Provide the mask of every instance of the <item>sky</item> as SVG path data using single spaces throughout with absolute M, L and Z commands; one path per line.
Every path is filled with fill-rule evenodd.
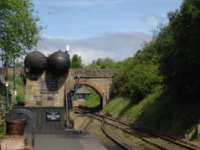
M 77 53 L 82 59 L 84 64 L 89 64 L 92 60 L 109 57 L 117 61 L 133 56 L 141 47 L 143 42 L 151 40 L 154 30 L 156 30 L 159 24 L 168 24 L 167 13 L 171 11 L 174 11 L 180 7 L 182 0 L 55 0 L 33 0 L 33 4 L 35 5 L 35 15 L 38 15 L 40 19 L 39 23 L 46 27 L 41 33 L 42 38 L 35 49 L 41 51 L 47 55 L 52 53 L 60 49 L 65 50 L 67 45 L 71 46 L 69 51 L 70 57 Z

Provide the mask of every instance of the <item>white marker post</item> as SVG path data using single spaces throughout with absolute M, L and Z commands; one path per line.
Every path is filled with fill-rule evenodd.
M 66 51 L 69 51 L 70 49 L 69 45 L 66 45 Z

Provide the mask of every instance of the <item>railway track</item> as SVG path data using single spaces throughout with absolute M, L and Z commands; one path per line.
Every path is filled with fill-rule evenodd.
M 180 146 L 180 147 L 184 147 L 185 149 L 196 150 L 200 149 L 200 147 L 197 146 L 182 140 L 169 136 L 165 135 L 155 131 L 151 130 L 147 128 L 146 128 L 136 125 L 133 124 L 128 122 L 123 122 L 113 118 L 98 114 L 94 114 L 100 117 L 107 118 L 105 119 L 111 120 L 115 122 L 119 123 L 131 128 L 144 132 L 149 134 L 160 138 L 169 142 Z
M 117 140 L 110 135 L 107 131 L 105 127 L 105 126 L 104 122 L 101 126 L 101 129 L 102 131 L 107 137 L 108 138 L 113 142 L 123 149 L 126 150 L 130 150 L 130 148 L 126 145 Z
M 86 116 L 91 117 L 98 120 L 102 122 L 102 130 L 105 129 L 105 125 L 108 125 L 112 127 L 120 130 L 129 135 L 136 137 L 146 143 L 153 146 L 157 149 L 165 150 L 172 149 L 179 149 L 196 150 L 200 149 L 200 147 L 197 146 L 187 142 L 171 137 L 159 133 L 152 130 L 135 125 L 128 122 L 123 122 L 116 119 L 99 114 L 90 114 L 88 113 L 90 112 L 86 111 L 75 109 L 75 111 L 86 115 Z M 149 135 L 150 135 L 156 138 L 149 138 L 143 137 L 135 133 L 132 129 L 136 130 L 142 133 L 142 134 Z M 127 146 L 126 145 L 124 149 L 126 149 Z M 120 146 L 121 143 L 118 142 Z M 114 138 L 113 140 L 115 140 Z
M 94 115 L 89 114 L 85 114 L 85 113 L 81 111 L 81 112 L 78 110 L 76 110 L 76 112 L 81 113 L 81 114 L 86 116 L 90 118 L 91 119 L 91 118 L 99 121 L 102 123 L 101 126 L 101 130 L 104 135 L 119 147 L 122 149 L 126 150 L 130 150 L 130 148 L 126 145 L 122 143 L 118 140 L 117 140 L 110 135 L 105 126 L 104 119 L 100 117 L 98 117 Z M 93 121 L 89 121 L 91 122 Z

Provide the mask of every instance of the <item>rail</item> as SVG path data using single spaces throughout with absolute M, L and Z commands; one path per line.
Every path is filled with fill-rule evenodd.
M 168 142 L 183 148 L 185 149 L 192 150 L 196 150 L 200 149 L 200 147 L 197 146 L 182 140 L 181 140 L 171 137 L 168 136 L 152 130 L 139 126 L 136 125 L 129 122 L 123 122 L 113 118 L 105 116 L 106 115 L 96 114 L 98 113 L 93 114 L 89 114 L 89 111 L 85 111 L 78 109 L 74 109 L 74 111 L 81 113 L 89 117 L 93 117 L 95 119 L 99 119 L 97 120 L 103 121 L 104 126 L 106 124 L 114 127 L 130 135 L 134 136 L 138 138 L 146 143 L 147 143 L 159 149 L 166 150 L 166 148 L 156 143 L 141 137 L 128 130 L 115 125 L 116 124 L 110 123 L 106 120 L 106 119 L 113 122 L 124 125 L 128 127 L 150 135 L 152 135 Z

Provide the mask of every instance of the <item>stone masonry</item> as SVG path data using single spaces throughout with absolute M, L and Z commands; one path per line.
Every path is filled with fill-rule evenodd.
M 74 86 L 76 83 L 76 78 L 78 77 L 81 84 L 92 87 L 92 88 L 98 92 L 103 102 L 103 105 L 105 105 L 110 96 L 110 92 L 112 83 L 112 79 L 114 75 L 116 72 L 116 70 L 100 69 L 70 69 L 68 74 L 66 74 L 62 76 L 51 76 L 49 73 L 45 72 L 35 80 L 29 79 L 31 78 L 26 78 L 25 97 L 25 106 L 34 107 L 63 107 L 64 105 L 65 91 L 70 92 L 68 91 L 74 90 Z M 42 82 L 44 82 L 45 81 L 54 81 L 58 83 L 58 90 L 54 91 L 43 92 L 42 89 Z
M 66 83 L 68 91 L 72 90 L 76 81 L 75 81 L 76 79 L 74 78 L 79 78 L 79 83 L 83 85 L 89 86 L 91 87 L 98 92 L 100 96 L 104 107 L 107 101 L 110 97 L 111 87 L 112 83 L 112 79 L 114 75 L 117 71 L 116 69 L 71 69 L 69 72 L 69 74 Z
M 25 106 L 32 107 L 37 107 L 35 106 L 42 107 L 63 107 L 64 105 L 65 87 L 65 82 L 67 74 L 60 76 L 52 76 L 52 75 L 45 72 L 35 80 L 29 79 L 31 78 L 26 78 L 25 95 Z M 58 90 L 51 91 L 42 91 L 42 82 L 52 82 L 52 81 L 56 83 L 58 88 L 56 89 Z M 47 89 L 48 90 L 48 87 L 46 87 Z

